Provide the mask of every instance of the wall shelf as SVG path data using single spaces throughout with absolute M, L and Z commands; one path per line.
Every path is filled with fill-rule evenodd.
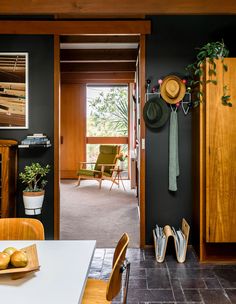
M 30 145 L 18 145 L 18 148 L 21 149 L 31 149 L 44 148 L 48 148 L 52 146 L 51 144 L 32 144 Z

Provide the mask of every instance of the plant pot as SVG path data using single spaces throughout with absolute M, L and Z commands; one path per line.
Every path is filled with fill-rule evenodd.
M 44 198 L 45 191 L 44 190 L 40 192 L 23 192 L 23 199 L 25 210 L 25 214 L 28 215 L 36 215 L 41 214 L 41 211 Z

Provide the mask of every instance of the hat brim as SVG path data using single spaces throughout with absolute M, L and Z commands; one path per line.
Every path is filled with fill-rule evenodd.
M 170 75 L 164 78 L 160 88 L 160 93 L 162 97 L 167 103 L 171 104 L 175 104 L 179 102 L 184 98 L 186 91 L 186 87 L 184 83 L 182 82 L 180 78 L 174 75 Z M 166 85 L 169 80 L 174 80 L 178 82 L 180 86 L 180 90 L 177 97 L 173 98 L 171 98 L 167 95 L 166 90 Z
M 167 121 L 169 117 L 170 112 L 168 107 L 166 103 L 163 100 L 156 96 L 152 97 L 145 103 L 143 110 L 143 116 L 145 123 L 146 126 L 153 129 L 162 127 Z M 149 107 L 151 103 L 156 103 L 159 108 L 161 111 L 161 118 L 156 121 L 150 121 L 147 115 L 148 107 Z

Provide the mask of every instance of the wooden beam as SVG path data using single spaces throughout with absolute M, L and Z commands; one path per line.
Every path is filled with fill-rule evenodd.
M 101 17 L 105 15 L 126 15 L 140 15 L 147 14 L 151 15 L 160 14 L 220 14 L 224 13 L 229 14 L 236 14 L 236 5 L 235 0 L 213 0 L 171 0 L 167 1 L 159 0 L 120 0 L 118 4 L 116 0 L 108 0 L 104 1 L 98 0 L 85 1 L 81 0 L 73 1 L 75 0 L 45 0 L 31 1 L 23 0 L 25 1 L 13 0 L 1 0 L 0 7 L 0 11 L 2 15 L 14 15 L 35 14 L 39 15 L 50 14 L 52 15 L 57 14 L 69 14 L 81 16 L 93 15 L 96 16 Z
M 126 62 L 121 62 L 119 63 L 115 62 L 113 63 L 61 63 L 61 71 L 64 72 L 82 72 L 86 73 L 97 72 L 107 72 L 114 71 L 112 72 L 127 71 L 135 71 L 136 69 L 136 63 Z
M 137 57 L 138 50 L 134 49 L 62 49 L 61 51 L 60 60 L 63 61 L 112 61 L 124 61 L 128 61 L 126 60 L 132 61 L 136 61 Z
M 62 73 L 61 76 L 61 82 L 64 83 L 101 83 L 105 84 L 110 83 L 116 84 L 125 83 L 133 83 L 135 74 L 134 72 L 118 72 L 112 73 L 114 72 L 108 73 L 109 72 L 105 73 Z
M 109 35 L 116 34 L 122 34 L 133 35 L 146 34 L 150 33 L 151 29 L 151 25 L 150 21 L 145 20 L 145 21 L 94 21 L 21 21 L 0 21 L 0 34 L 48 34 L 63 35 L 96 34 L 103 34 L 105 33 Z M 1 14 L 5 14 L 1 10 L 1 5 L 0 10 Z
M 131 19 L 137 19 L 135 20 L 141 19 L 145 19 L 145 14 L 132 14 L 132 12 L 129 13 L 131 14 L 122 14 L 122 15 L 118 13 L 108 14 L 103 14 L 98 16 L 97 14 L 88 14 L 84 15 L 78 14 L 54 14 L 54 18 L 58 20 L 62 19 L 66 20 L 71 19 L 78 20 L 91 19 L 89 20 L 101 18 L 102 16 L 102 19 L 110 19 L 112 18 L 117 20 L 119 19 L 123 19 L 125 18 L 126 20 Z
M 128 144 L 128 137 L 86 137 L 86 143 L 89 144 Z
M 65 35 L 60 37 L 60 42 L 63 43 L 70 43 L 68 44 L 75 43 L 122 43 L 139 43 L 139 36 L 133 35 L 126 36 L 122 35 L 116 35 L 112 36 L 108 35 L 97 36 L 89 35 L 81 35 L 67 36 Z

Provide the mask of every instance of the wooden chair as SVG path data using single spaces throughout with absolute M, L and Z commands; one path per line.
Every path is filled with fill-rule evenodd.
M 0 221 L 0 240 L 43 240 L 45 239 L 44 234 L 44 229 L 43 225 L 39 220 L 31 218 L 1 218 Z
M 110 303 L 117 296 L 121 289 L 122 285 L 122 275 L 125 270 L 126 272 L 124 290 L 123 300 L 123 304 L 126 304 L 127 300 L 128 287 L 130 267 L 130 263 L 128 261 L 125 257 L 129 241 L 129 237 L 127 233 L 123 234 L 116 247 L 115 252 L 113 258 L 113 266 L 111 275 L 108 282 L 106 281 L 94 279 L 88 279 L 83 297 L 82 304 L 101 304 Z
M 118 145 L 100 145 L 99 150 L 99 154 L 96 163 L 86 162 L 80 162 L 80 166 L 78 172 L 77 171 L 78 180 L 78 184 L 77 184 L 79 187 L 81 179 L 97 180 L 99 183 L 99 189 L 101 189 L 101 186 L 102 180 L 109 180 L 114 181 L 114 172 L 110 170 L 116 168 L 118 156 L 120 152 L 120 146 Z M 94 169 L 87 169 L 86 166 L 89 165 L 94 165 Z

